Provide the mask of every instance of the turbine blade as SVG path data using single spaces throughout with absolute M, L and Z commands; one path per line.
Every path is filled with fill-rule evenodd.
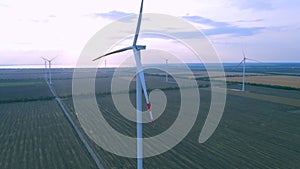
M 151 106 L 148 95 L 146 86 L 144 74 L 140 58 L 140 51 L 135 48 L 133 48 L 134 52 L 134 54 L 135 58 L 138 71 L 138 75 L 142 86 L 143 91 L 147 106 L 149 114 L 152 124 L 153 128 L 155 124 L 154 122 L 153 115 L 151 110 Z
M 143 4 L 144 0 L 142 0 L 140 10 L 138 21 L 136 30 L 134 39 L 133 44 L 133 46 L 136 46 L 138 37 L 139 35 L 142 18 L 143 6 Z
M 241 52 L 243 52 L 243 56 L 245 60 L 248 60 L 257 62 L 262 63 L 262 62 L 257 60 L 246 57 L 244 50 Z
M 111 52 L 108 53 L 97 58 L 93 59 L 93 61 L 95 61 L 106 56 L 114 54 L 123 52 L 129 50 L 133 49 L 132 48 L 131 46 L 129 47 L 128 47 L 121 49 Z
M 245 52 L 246 51 L 242 50 L 244 60 L 246 57 Z
M 233 68 L 233 70 L 238 68 L 244 61 L 244 58 L 238 65 Z
M 238 67 L 243 63 L 245 59 L 244 59 L 235 67 Z
M 41 57 L 42 59 L 49 62 L 49 60 L 47 58 Z
M 246 58 L 248 60 L 257 62 L 262 63 L 262 62 L 254 59 Z
M 49 60 L 52 61 L 59 56 L 56 56 L 53 58 Z

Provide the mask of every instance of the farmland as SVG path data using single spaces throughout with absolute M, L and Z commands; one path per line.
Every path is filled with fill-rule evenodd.
M 55 168 L 59 169 L 64 168 L 95 168 L 95 165 L 91 159 L 83 146 L 76 137 L 70 125 L 69 125 L 55 101 L 38 101 L 34 102 L 12 103 L 0 104 L 0 111 L 1 109 L 0 118 L 1 122 L 0 127 L 0 164 L 1 168 L 48 168 L 50 169 Z
M 294 167 L 299 166 L 298 157 L 300 148 L 298 144 L 299 138 L 298 132 L 300 127 L 297 123 L 299 116 L 297 107 L 282 105 L 270 102 L 262 102 L 258 100 L 245 98 L 241 100 L 238 96 L 228 96 L 231 101 L 227 106 L 223 118 L 219 127 L 216 132 L 210 140 L 203 144 L 198 144 L 198 139 L 206 114 L 209 104 L 209 97 L 209 91 L 201 90 L 202 97 L 201 109 L 197 122 L 188 136 L 178 145 L 173 149 L 165 153 L 158 156 L 145 159 L 145 168 L 172 168 L 237 168 L 242 166 L 246 168 L 275 168 L 279 166 L 283 168 Z M 118 131 L 131 136 L 135 136 L 135 125 L 127 120 L 122 118 L 113 107 L 106 106 L 112 104 L 112 100 L 107 96 L 103 97 L 98 97 L 99 105 L 108 122 Z M 159 118 L 156 123 L 159 124 L 159 128 L 152 129 L 150 124 L 144 126 L 145 137 L 162 132 L 174 122 L 176 115 L 177 106 L 172 108 L 169 104 L 165 115 Z M 112 160 L 105 160 L 107 166 L 119 168 L 123 167 L 128 168 L 135 168 L 136 163 L 134 159 L 123 158 L 104 151 L 98 146 L 98 151 L 101 156 Z M 166 91 L 170 101 L 174 101 L 177 95 L 175 91 Z M 72 101 L 70 100 L 64 102 L 71 107 Z M 257 106 L 250 108 L 246 105 L 250 103 Z
M 225 110 L 219 126 L 211 138 L 201 145 L 198 141 L 199 135 L 204 124 L 210 106 L 211 94 L 206 72 L 202 69 L 193 69 L 200 90 L 200 110 L 195 124 L 184 140 L 170 150 L 157 156 L 144 159 L 144 168 L 239 168 L 300 168 L 300 157 L 300 104 L 296 105 L 300 100 L 300 91 L 292 89 L 274 88 L 270 85 L 278 85 L 267 82 L 268 86 L 262 86 L 247 84 L 245 93 L 229 90 L 241 88 L 240 83 L 229 83 Z M 44 80 L 43 70 L 28 69 L 23 72 L 19 70 L 0 70 L 0 74 L 4 75 L 0 79 L 1 102 L 0 107 L 0 164 L 1 168 L 96 168 L 95 163 L 71 126 L 53 97 Z M 176 83 L 165 83 L 164 72 L 149 70 L 146 73 L 146 82 L 149 90 L 160 89 L 164 92 L 168 101 L 164 112 L 156 121 L 157 126 L 153 129 L 150 124 L 144 124 L 143 129 L 144 137 L 150 137 L 161 133 L 170 127 L 177 117 L 180 106 L 180 93 Z M 98 106 L 104 117 L 111 126 L 120 133 L 133 137 L 135 136 L 135 123 L 126 119 L 117 111 L 112 99 L 111 86 L 113 71 L 112 69 L 106 72 L 99 71 L 95 82 Z M 72 69 L 53 69 L 53 87 L 78 127 L 83 132 L 75 112 L 72 97 Z M 89 144 L 93 146 L 106 168 L 136 168 L 136 159 L 121 157 L 106 151 L 95 144 L 92 140 L 88 140 Z M 248 69 L 247 79 L 259 77 L 296 77 L 298 72 L 280 65 L 279 67 L 253 66 Z M 131 76 L 114 77 L 122 81 L 131 81 L 129 89 L 131 102 L 135 106 L 135 83 L 132 77 Z M 232 76 L 240 76 L 240 71 L 232 72 L 231 68 L 225 67 L 227 78 L 242 78 Z M 175 75 L 188 79 L 193 79 L 186 76 L 185 72 L 179 72 Z M 285 85 L 294 84 L 287 81 Z M 93 77 L 86 77 L 86 81 Z M 169 81 L 174 81 L 171 76 Z
M 272 76 L 247 76 L 246 79 L 247 83 L 260 84 L 268 85 L 283 86 L 295 88 L 300 88 L 300 77 L 298 76 L 290 76 L 284 75 L 286 76 L 278 75 L 274 75 Z M 229 77 L 228 76 L 227 81 L 232 82 L 241 82 L 243 78 L 239 77 Z
M 5 82 L 7 83 L 2 83 L 1 82 L 0 87 L 7 86 L 25 86 L 38 84 L 36 85 L 41 84 L 45 83 L 43 82 L 20 82 L 22 83 L 14 82 Z

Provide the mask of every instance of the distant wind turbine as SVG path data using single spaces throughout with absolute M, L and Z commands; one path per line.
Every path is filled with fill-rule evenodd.
M 129 50 L 133 50 L 135 58 L 136 64 L 136 73 L 137 71 L 136 80 L 136 105 L 137 127 L 137 167 L 138 169 L 142 169 L 143 167 L 143 156 L 142 137 L 142 88 L 143 90 L 144 96 L 146 101 L 148 110 L 152 123 L 153 127 L 154 125 L 154 121 L 151 109 L 151 104 L 150 104 L 146 86 L 143 69 L 142 66 L 140 55 L 140 50 L 145 50 L 147 46 L 141 45 L 137 45 L 137 42 L 139 35 L 141 24 L 142 18 L 143 4 L 144 0 L 142 0 L 141 3 L 140 12 L 139 14 L 137 26 L 132 46 L 131 46 L 111 52 L 110 52 L 99 57 L 93 60 L 94 61 L 107 56 L 110 55 L 122 52 Z
M 44 62 L 48 61 L 49 65 L 48 71 L 49 77 L 49 84 L 51 85 L 52 84 L 52 80 L 51 69 L 51 65 L 52 61 L 57 57 L 55 57 L 51 59 L 42 58 L 46 61 Z M 46 66 L 46 63 L 45 64 Z
M 246 61 L 248 60 L 252 61 L 261 62 L 253 59 L 249 59 L 251 58 L 246 57 L 244 50 L 242 51 L 243 53 L 243 57 L 242 61 L 235 67 L 239 67 L 242 63 L 243 64 L 243 68 L 242 83 L 242 90 L 244 93 L 245 89 L 245 84 L 246 76 L 245 78 L 246 68 Z
M 46 83 L 47 81 L 47 59 L 46 59 L 42 57 L 40 57 L 44 60 L 45 70 L 44 68 L 45 78 Z

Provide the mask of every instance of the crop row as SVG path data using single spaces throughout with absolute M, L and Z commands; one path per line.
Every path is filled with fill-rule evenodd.
M 198 117 L 194 126 L 185 139 L 171 150 L 158 156 L 144 159 L 144 168 L 245 168 L 297 168 L 300 164 L 297 159 L 300 154 L 300 148 L 298 143 L 300 140 L 299 132 L 300 128 L 298 121 L 299 117 L 299 113 L 292 113 L 296 108 L 248 98 L 243 98 L 236 96 L 228 96 L 227 105 L 222 120 L 213 136 L 207 142 L 203 144 L 198 143 L 198 138 L 209 108 L 210 102 L 210 91 L 201 90 L 201 104 Z M 128 120 L 118 113 L 110 96 L 97 96 L 99 108 L 106 120 L 114 129 L 123 134 L 131 137 L 135 137 L 135 123 Z M 180 104 L 178 103 L 179 93 L 177 90 L 166 90 L 165 93 L 168 99 L 167 107 L 165 111 L 156 122 L 157 126 L 153 129 L 150 124 L 144 124 L 144 137 L 150 137 L 159 134 L 169 128 L 176 119 Z M 136 168 L 136 163 L 135 159 L 121 157 L 105 151 L 100 147 L 94 144 L 107 167 L 112 168 Z M 63 101 L 73 113 L 73 118 L 76 118 L 75 111 L 72 104 L 72 100 L 67 99 Z M 133 106 L 135 102 L 135 95 L 132 93 L 130 96 Z M 93 111 L 88 106 L 84 112 Z
M 0 165 L 2 169 L 21 168 L 43 168 L 48 169 L 89 168 L 95 168 L 95 165 L 86 151 L 84 147 L 76 136 L 75 133 L 69 124 L 55 101 L 36 101 L 34 102 L 10 103 L 4 104 L 0 104 L 0 154 Z

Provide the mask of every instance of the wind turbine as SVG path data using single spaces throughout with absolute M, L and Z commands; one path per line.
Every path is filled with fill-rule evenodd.
M 46 61 L 48 61 L 49 65 L 48 71 L 49 77 L 49 83 L 51 86 L 52 82 L 51 71 L 51 65 L 52 61 L 57 57 L 55 57 L 51 59 L 42 58 L 45 60 L 45 64 L 46 66 Z
M 45 70 L 44 68 L 45 78 L 46 83 L 47 81 L 47 59 L 46 59 L 42 57 L 40 57 L 44 60 Z
M 243 64 L 243 68 L 242 83 L 242 90 L 244 93 L 245 89 L 245 82 L 246 78 L 245 80 L 246 76 L 245 78 L 246 68 L 246 62 L 247 60 L 259 62 L 259 61 L 252 59 L 251 59 L 247 57 L 246 56 L 244 50 L 242 51 L 243 55 L 243 59 L 242 60 L 237 66 L 238 67 L 242 64 Z
M 137 127 L 137 167 L 138 169 L 142 169 L 143 167 L 143 155 L 142 136 L 142 89 L 144 94 L 144 95 L 147 105 L 148 110 L 152 124 L 153 127 L 154 125 L 154 121 L 151 109 L 151 104 L 150 104 L 146 86 L 143 69 L 142 66 L 140 55 L 140 51 L 146 49 L 146 46 L 142 45 L 137 45 L 137 42 L 139 35 L 141 25 L 143 8 L 143 4 L 144 0 L 142 0 L 136 29 L 135 35 L 134 37 L 132 46 L 131 46 L 111 52 L 110 52 L 99 57 L 93 60 L 94 61 L 107 56 L 110 55 L 123 52 L 129 50 L 133 50 L 134 56 L 135 56 L 136 66 L 136 74 L 137 72 L 136 79 L 136 105 Z

